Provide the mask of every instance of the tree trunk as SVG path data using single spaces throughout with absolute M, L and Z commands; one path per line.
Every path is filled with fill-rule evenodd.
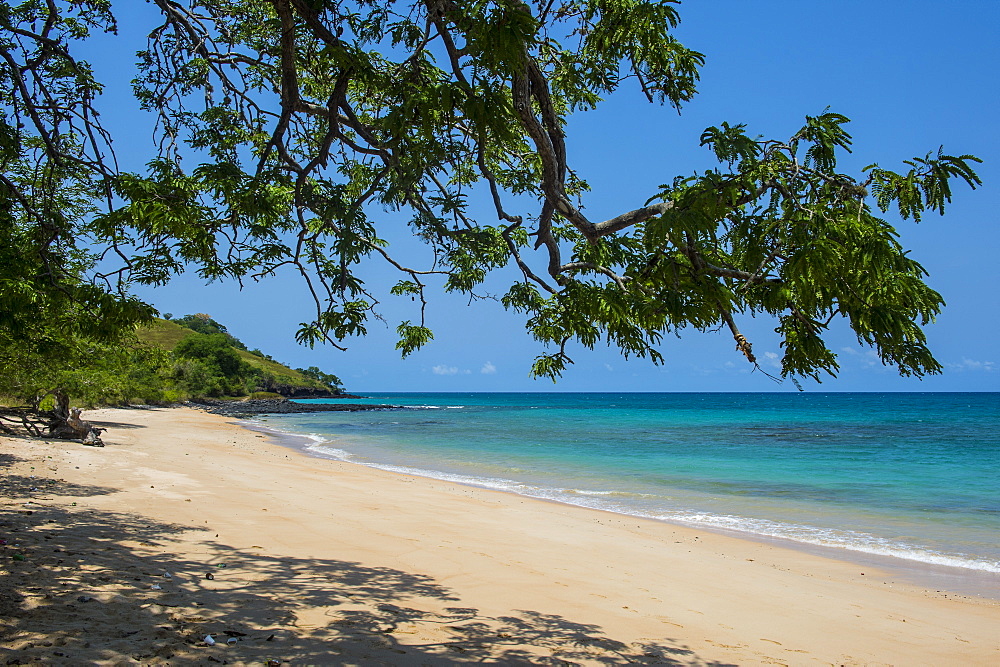
M 54 407 L 53 412 L 57 419 L 59 419 L 65 422 L 70 417 L 70 400 L 65 390 L 58 389 L 52 392 L 54 400 Z
M 67 422 L 70 414 L 69 399 L 67 393 L 63 390 L 58 389 L 51 392 L 54 400 L 54 406 L 51 412 L 52 418 L 49 424 L 49 436 L 57 438 L 70 438 L 75 436 L 75 430 L 70 427 Z

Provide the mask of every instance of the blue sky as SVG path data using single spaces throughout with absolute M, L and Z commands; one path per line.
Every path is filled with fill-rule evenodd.
M 1000 353 L 996 352 L 995 332 L 1000 330 L 1000 299 L 997 295 L 998 211 L 1000 207 L 1000 143 L 997 130 L 1000 105 L 1000 2 L 971 0 L 951 3 L 915 1 L 837 2 L 703 0 L 681 4 L 680 40 L 707 55 L 699 94 L 679 115 L 672 109 L 649 105 L 637 89 L 622 90 L 596 111 L 576 115 L 569 124 L 569 162 L 594 188 L 585 202 L 591 219 L 603 219 L 640 205 L 673 177 L 711 166 L 712 156 L 697 144 L 702 129 L 723 122 L 746 123 L 753 134 L 786 138 L 802 125 L 803 118 L 828 107 L 851 118 L 855 152 L 841 164 L 849 174 L 874 161 L 889 168 L 943 145 L 949 153 L 974 153 L 985 160 L 978 170 L 985 186 L 974 192 L 960 186 L 946 216 L 898 224 L 902 242 L 930 272 L 929 282 L 949 303 L 937 322 L 927 328 L 931 348 L 945 367 L 944 375 L 919 380 L 899 377 L 859 344 L 845 327 L 835 327 L 829 341 L 843 368 L 839 378 L 802 384 L 807 391 L 1000 391 Z M 736 351 L 729 333 L 688 333 L 661 346 L 666 362 L 657 367 L 644 360 L 625 360 L 611 348 L 569 350 L 575 362 L 558 384 L 528 378 L 530 363 L 542 349 L 524 333 L 523 320 L 490 300 L 469 304 L 467 296 L 439 295 L 432 300 L 428 315 L 436 340 L 404 361 L 393 348 L 395 324 L 415 316 L 408 301 L 385 302 L 386 326 L 374 321 L 366 338 L 350 342 L 346 353 L 330 348 L 306 349 L 293 342 L 298 323 L 310 319 L 310 303 L 295 276 L 283 276 L 242 289 L 223 283 L 207 285 L 191 273 L 162 288 L 137 291 L 166 314 L 209 313 L 244 341 L 295 367 L 315 365 L 340 376 L 351 391 L 792 391 L 791 383 L 779 385 L 750 367 Z M 152 156 L 151 117 L 139 113 L 130 95 L 131 64 L 156 16 L 150 4 L 117 1 L 121 36 L 93 41 L 86 54 L 109 85 L 102 105 L 106 122 L 117 132 L 116 148 L 124 167 L 137 169 Z M 743 320 L 741 326 L 768 371 L 780 352 L 772 322 Z M 392 285 L 396 275 L 376 272 L 367 277 L 371 285 Z M 371 213 L 391 227 L 402 228 L 405 216 Z M 405 246 L 407 239 L 388 237 Z

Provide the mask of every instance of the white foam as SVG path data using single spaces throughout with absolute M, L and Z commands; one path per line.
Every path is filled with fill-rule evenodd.
M 869 554 L 894 557 L 929 564 L 957 567 L 1000 574 L 1000 562 L 968 555 L 943 553 L 903 542 L 895 542 L 869 534 L 854 531 L 826 529 L 745 517 L 679 510 L 657 513 L 645 512 L 603 499 L 617 497 L 641 497 L 654 498 L 662 496 L 614 491 L 596 491 L 535 486 L 507 479 L 464 475 L 404 466 L 388 465 L 352 460 L 352 462 L 383 470 L 475 486 L 621 514 L 694 526 L 727 530 L 756 536 L 778 538 L 811 545 L 837 548 Z
M 427 410 L 450 409 L 463 409 L 467 407 L 463 405 L 451 405 L 447 406 L 433 405 L 412 405 L 410 406 L 403 406 L 404 408 L 409 409 L 423 409 Z
M 316 444 L 305 448 L 310 451 L 318 454 L 326 458 L 331 458 L 347 462 L 355 462 L 351 453 L 345 450 L 320 444 Z
M 361 460 L 349 451 L 334 446 L 330 439 L 315 433 L 287 432 L 269 425 L 263 427 L 255 420 L 246 420 L 258 429 L 305 437 L 314 442 L 304 448 L 319 456 L 388 471 L 474 486 L 615 513 L 694 526 L 732 531 L 749 535 L 782 539 L 816 546 L 836 548 L 879 556 L 888 556 L 928 564 L 962 568 L 1000 574 L 1000 561 L 956 553 L 944 553 L 916 545 L 894 541 L 858 531 L 828 529 L 732 515 L 716 514 L 680 509 L 661 512 L 646 512 L 609 500 L 613 498 L 664 498 L 660 495 L 602 490 L 544 487 L 502 478 L 472 476 L 400 465 L 384 464 Z M 413 406 L 431 409 L 439 409 L 439 406 Z
M 663 498 L 664 495 L 621 491 L 600 491 L 577 489 L 562 489 L 562 492 L 572 494 L 583 496 L 608 497 L 637 498 Z
M 875 555 L 888 556 L 929 564 L 963 568 L 995 573 L 1000 573 L 1000 562 L 964 554 L 944 553 L 903 542 L 899 542 L 856 531 L 827 529 L 728 515 L 718 515 L 702 513 L 671 512 L 662 514 L 645 514 L 641 516 L 696 526 L 711 527 L 763 536 L 783 539 L 818 546 L 842 549 Z
M 327 442 L 327 438 L 317 433 L 306 433 L 299 431 L 289 431 L 278 428 L 269 423 L 264 424 L 262 420 L 252 418 L 243 420 L 243 423 L 249 424 L 255 430 L 281 435 L 306 438 L 317 443 Z

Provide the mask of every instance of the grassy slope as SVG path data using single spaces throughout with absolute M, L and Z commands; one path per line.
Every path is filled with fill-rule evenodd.
M 322 385 L 317 381 L 279 363 L 267 360 L 245 351 L 237 349 L 237 353 L 252 366 L 259 368 L 272 374 L 279 383 L 288 385 L 292 387 L 301 387 L 323 389 Z M 184 338 L 195 333 L 190 329 L 163 319 L 156 319 L 150 326 L 139 328 L 138 333 L 140 339 L 170 351 Z

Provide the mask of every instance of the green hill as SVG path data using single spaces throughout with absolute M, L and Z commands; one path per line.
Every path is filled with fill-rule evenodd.
M 140 328 L 137 332 L 140 339 L 148 343 L 153 344 L 171 352 L 183 338 L 195 333 L 194 331 L 164 319 L 157 318 L 150 325 Z
M 329 393 L 329 389 L 318 381 L 280 363 L 262 357 L 234 346 L 235 351 L 245 362 L 264 372 L 269 379 L 268 385 L 261 389 L 289 396 Z M 193 330 L 168 320 L 156 318 L 150 325 L 140 328 L 137 332 L 139 339 L 171 352 L 182 340 L 197 333 Z

